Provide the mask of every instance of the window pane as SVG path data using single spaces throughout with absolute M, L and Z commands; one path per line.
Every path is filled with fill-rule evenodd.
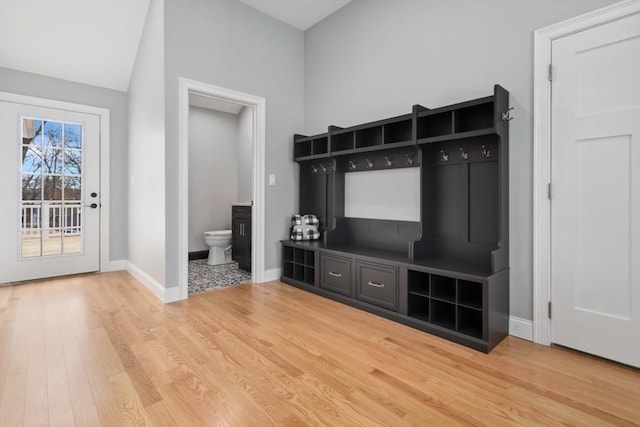
M 64 225 L 69 233 L 70 232 L 79 233 L 81 230 L 81 221 L 82 207 L 80 203 L 64 203 Z
M 23 230 L 23 235 L 25 230 L 34 229 L 38 229 L 42 227 L 41 222 L 41 203 L 26 202 L 22 204 L 21 213 L 21 227 Z
M 65 147 L 70 148 L 82 148 L 82 125 L 74 124 L 64 123 L 64 139 Z
M 41 231 L 38 229 L 23 229 L 21 233 L 21 254 L 22 258 L 37 257 L 41 256 Z
M 58 122 L 44 121 L 44 137 L 43 142 L 45 146 L 62 147 L 62 123 Z
M 62 176 L 44 176 L 43 189 L 43 200 L 53 200 L 57 201 L 62 200 Z
M 42 162 L 41 155 L 41 151 L 37 150 L 23 144 L 22 149 L 22 172 L 28 174 L 36 174 L 41 172 L 41 166 Z
M 43 173 L 50 174 L 62 174 L 63 166 L 62 150 L 54 148 L 48 148 L 43 151 L 43 161 L 42 165 Z
M 64 175 L 81 175 L 82 157 L 82 153 L 80 150 L 76 150 L 64 149 Z
M 58 255 L 62 254 L 62 237 L 60 229 L 44 229 L 42 236 L 42 255 Z
M 22 176 L 22 200 L 41 200 L 42 192 L 42 178 L 40 175 L 24 174 Z
M 55 228 L 57 229 L 63 227 L 63 219 L 64 221 L 62 204 L 52 203 L 43 203 L 43 216 L 48 222 L 44 224 L 44 228 Z
M 42 144 L 42 121 L 40 120 L 27 118 L 23 119 L 22 140 L 22 145 L 36 146 L 40 147 Z
M 81 177 L 64 177 L 64 199 L 68 201 L 71 200 L 81 200 Z
M 74 254 L 82 252 L 82 239 L 81 235 L 77 229 L 65 229 L 63 237 L 63 250 L 64 254 Z

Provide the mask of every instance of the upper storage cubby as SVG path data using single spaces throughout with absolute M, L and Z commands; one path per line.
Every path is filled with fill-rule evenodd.
M 400 117 L 397 121 L 391 121 L 383 125 L 384 137 L 384 144 L 402 144 L 413 143 L 412 138 L 412 119 L 411 115 Z
M 415 144 L 412 134 L 413 124 L 413 118 L 411 114 L 400 116 L 356 126 L 345 128 L 330 127 L 329 135 L 330 147 L 330 155 L 335 156 L 347 155 L 387 149 L 397 147 L 402 147 Z
M 373 126 L 375 127 L 366 128 L 355 131 L 355 147 L 359 148 L 377 146 L 382 145 L 383 141 L 383 128 L 380 126 Z
M 328 157 L 329 152 L 328 149 L 328 133 L 312 136 L 294 135 L 294 160 L 297 161 L 309 160 L 319 158 L 323 158 Z
M 334 133 L 332 133 L 330 137 L 330 148 L 332 154 L 337 154 L 343 151 L 353 150 L 355 148 L 356 134 L 353 130 L 341 130 Z
M 417 136 L 416 144 L 429 144 L 446 141 L 500 133 L 502 126 L 497 124 L 502 114 L 506 115 L 504 121 L 509 119 L 508 109 L 501 110 L 508 105 L 508 93 L 497 85 L 493 96 L 485 97 L 437 109 L 418 112 L 416 120 Z
M 455 123 L 455 133 L 459 133 L 482 130 L 489 130 L 493 128 L 494 116 L 494 102 L 490 97 L 487 102 L 483 102 L 479 104 L 457 109 L 454 111 Z
M 418 114 L 417 125 L 417 136 L 418 140 L 428 139 L 438 137 L 442 137 L 446 138 L 450 137 L 453 131 L 453 111 L 449 110 L 447 111 L 437 112 L 431 111 L 423 112 Z

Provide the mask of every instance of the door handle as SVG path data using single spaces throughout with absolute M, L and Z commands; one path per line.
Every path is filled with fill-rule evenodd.
M 338 277 L 338 278 L 342 277 L 342 274 L 340 273 L 336 273 L 332 271 L 329 271 L 329 275 L 330 275 L 334 277 Z
M 95 209 L 99 206 L 97 205 L 99 204 L 93 203 L 89 205 L 85 205 L 85 206 L 90 208 Z

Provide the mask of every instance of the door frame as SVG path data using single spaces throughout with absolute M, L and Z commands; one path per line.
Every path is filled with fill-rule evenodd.
M 98 138 L 100 161 L 100 187 L 99 192 L 100 196 L 99 223 L 100 246 L 99 253 L 99 272 L 113 270 L 110 259 L 110 161 L 109 153 L 110 141 L 110 110 L 105 108 L 67 102 L 0 91 L 0 101 L 23 104 L 72 112 L 96 115 L 99 119 L 99 140 Z
M 253 113 L 253 184 L 252 195 L 253 199 L 252 220 L 252 265 L 251 280 L 255 283 L 264 283 L 265 269 L 265 155 L 266 131 L 266 102 L 265 98 L 236 91 L 180 77 L 179 82 L 179 121 L 178 178 L 179 182 L 178 195 L 179 211 L 178 224 L 179 280 L 179 289 L 180 299 L 188 299 L 188 207 L 189 203 L 188 192 L 189 185 L 188 168 L 189 154 L 188 150 L 189 144 L 188 128 L 189 114 L 189 93 L 198 94 L 241 105 L 251 109 Z
M 551 82 L 549 78 L 549 69 L 552 59 L 552 42 L 557 39 L 640 12 L 640 0 L 626 0 L 534 31 L 534 130 L 533 141 L 534 145 L 533 192 L 533 333 L 534 342 L 545 345 L 551 345 L 551 320 L 548 312 L 551 299 L 551 205 L 548 193 L 551 180 Z

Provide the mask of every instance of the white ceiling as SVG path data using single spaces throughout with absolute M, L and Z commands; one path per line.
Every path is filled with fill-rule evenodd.
M 150 0 L 0 0 L 0 66 L 123 91 L 127 90 Z
M 348 4 L 352 0 L 238 0 L 262 12 L 288 24 L 302 31 L 304 31 Z
M 0 67 L 4 67 L 117 90 L 127 91 L 150 0 L 0 0 Z M 345 6 L 352 0 L 239 0 L 247 5 L 303 31 Z

